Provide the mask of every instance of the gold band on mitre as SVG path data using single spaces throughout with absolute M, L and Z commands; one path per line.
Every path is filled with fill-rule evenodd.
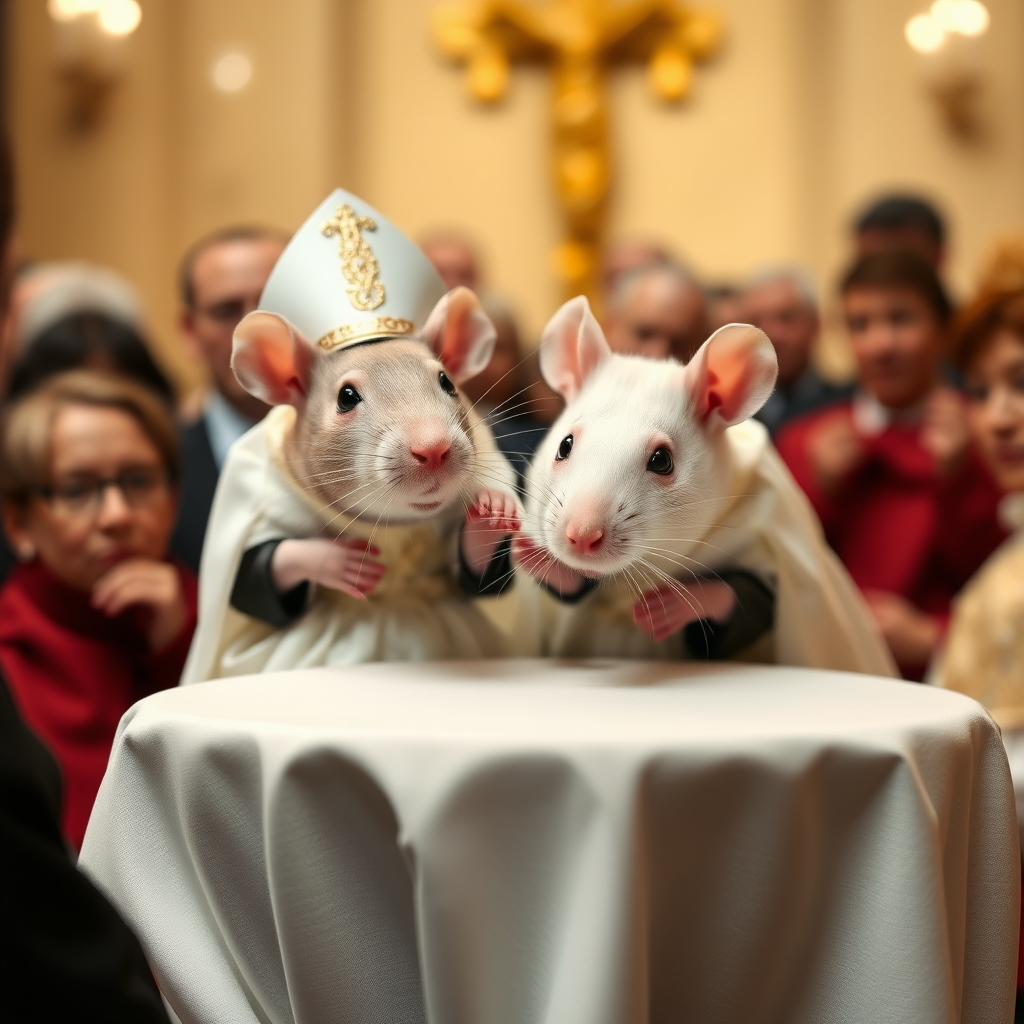
M 415 331 L 415 324 L 409 320 L 393 317 L 375 317 L 361 320 L 335 328 L 320 338 L 316 345 L 326 351 L 332 351 L 336 349 L 350 346 L 370 339 L 409 335 Z

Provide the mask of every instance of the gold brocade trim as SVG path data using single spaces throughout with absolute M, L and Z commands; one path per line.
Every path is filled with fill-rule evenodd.
M 348 284 L 347 291 L 351 305 L 356 309 L 363 311 L 373 310 L 382 305 L 385 299 L 385 287 L 378 279 L 379 265 L 369 244 L 363 236 L 362 231 L 375 231 L 377 226 L 371 217 L 357 215 L 350 205 L 345 204 L 338 208 L 334 217 L 323 225 L 322 232 L 325 237 L 339 236 L 339 252 L 344 276 Z
M 415 324 L 408 320 L 394 317 L 376 317 L 362 320 L 335 328 L 320 338 L 317 343 L 318 347 L 326 351 L 349 346 L 372 338 L 409 335 L 415 331 Z

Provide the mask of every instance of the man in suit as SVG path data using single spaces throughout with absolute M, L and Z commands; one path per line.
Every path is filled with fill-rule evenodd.
M 227 228 L 201 239 L 187 252 L 181 263 L 179 281 L 181 305 L 178 324 L 186 346 L 208 367 L 212 384 L 199 418 L 184 427 L 182 434 L 182 479 L 179 518 L 171 548 L 194 571 L 198 572 L 204 536 L 219 474 L 230 446 L 265 414 L 268 408 L 238 385 L 230 366 L 234 328 L 245 315 L 257 308 L 262 290 L 286 243 L 287 237 L 266 228 Z
M 775 391 L 755 416 L 773 435 L 787 422 L 806 413 L 849 397 L 853 391 L 852 386 L 839 386 L 824 379 L 812 364 L 812 352 L 819 333 L 820 321 L 813 281 L 797 268 L 778 267 L 763 269 L 748 281 L 741 295 L 740 320 L 755 325 L 765 332 L 776 350 L 779 372 Z

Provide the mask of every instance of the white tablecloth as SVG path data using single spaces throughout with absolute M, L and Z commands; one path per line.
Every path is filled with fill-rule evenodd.
M 312 670 L 212 682 L 150 696 L 124 716 L 80 860 L 141 936 L 167 1000 L 183 1022 L 518 1024 L 886 1022 L 1008 1022 L 1012 1015 L 1019 888 L 1016 818 L 1005 754 L 995 727 L 977 704 L 953 692 L 851 675 L 759 667 L 509 662 L 370 666 L 344 671 Z

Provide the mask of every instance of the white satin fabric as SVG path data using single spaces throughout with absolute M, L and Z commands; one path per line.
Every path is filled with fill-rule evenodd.
M 1010 1022 L 1014 995 L 1019 867 L 1014 797 L 999 732 L 978 704 L 957 693 L 864 676 L 777 667 L 648 663 L 512 661 L 369 665 L 345 670 L 316 669 L 221 680 L 155 694 L 123 718 L 80 860 L 141 937 L 167 1001 L 183 1023 L 510 1024 L 762 1024 Z

